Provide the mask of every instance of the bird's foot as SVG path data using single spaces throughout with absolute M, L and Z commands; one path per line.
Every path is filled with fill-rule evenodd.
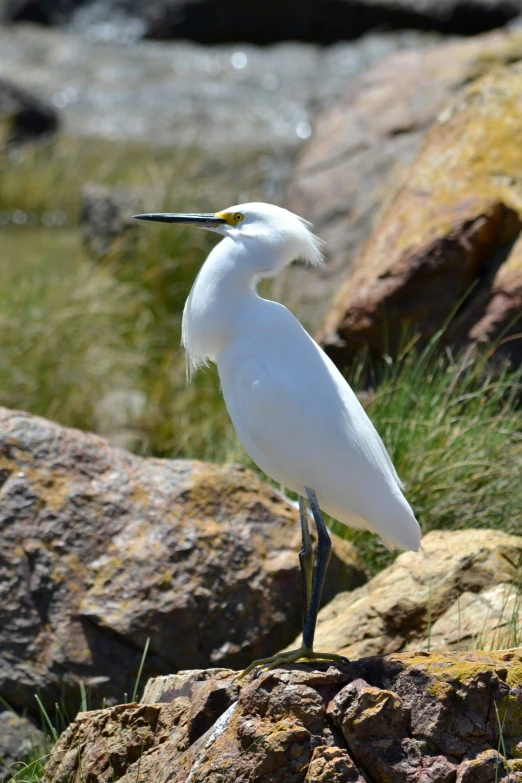
M 238 679 L 241 679 L 251 672 L 257 670 L 256 674 L 273 669 L 285 664 L 301 662 L 333 662 L 339 665 L 345 665 L 349 663 L 348 659 L 337 654 L 321 652 L 314 652 L 312 649 L 302 646 L 298 649 L 279 653 L 273 656 L 263 659 L 256 660 L 240 673 Z

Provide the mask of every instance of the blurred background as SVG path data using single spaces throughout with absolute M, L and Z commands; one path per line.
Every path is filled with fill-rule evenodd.
M 520 525 L 519 362 L 514 349 L 504 362 L 491 362 L 492 348 L 470 352 L 470 339 L 444 339 L 439 332 L 475 278 L 481 285 L 489 273 L 475 267 L 453 286 L 449 267 L 435 292 L 408 292 L 409 311 L 394 316 L 401 340 L 377 343 L 364 334 L 350 343 L 333 302 L 361 259 L 371 268 L 369 241 L 398 193 L 433 122 L 460 90 L 495 67 L 515 64 L 522 59 L 520 28 L 522 0 L 274 0 L 244 2 L 205 0 L 0 0 L 0 403 L 100 434 L 137 454 L 249 463 L 236 439 L 222 402 L 214 367 L 200 374 L 193 385 L 186 386 L 184 356 L 179 344 L 182 307 L 198 269 L 215 238 L 204 233 L 159 225 L 134 225 L 130 215 L 142 211 L 216 211 L 243 201 L 265 200 L 290 208 L 313 222 L 317 233 L 327 240 L 325 271 L 294 268 L 273 284 L 271 294 L 291 307 L 350 377 L 388 445 L 424 527 L 478 525 L 516 530 Z M 379 543 L 343 529 L 365 549 L 374 570 L 389 557 Z M 424 319 L 425 299 L 440 306 L 435 319 Z M 497 176 L 517 178 L 519 160 Z M 499 269 L 498 246 L 492 243 L 488 258 Z M 511 248 L 520 223 L 512 219 L 509 240 Z M 502 329 L 487 338 L 503 339 Z

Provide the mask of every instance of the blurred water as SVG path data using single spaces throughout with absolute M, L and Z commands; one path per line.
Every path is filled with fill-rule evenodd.
M 0 29 L 0 75 L 30 89 L 53 104 L 61 111 L 66 131 L 78 135 L 177 147 L 201 145 L 214 157 L 236 150 L 267 150 L 289 158 L 311 136 L 315 114 L 344 92 L 359 71 L 395 50 L 428 45 L 435 38 L 413 32 L 373 34 L 355 42 L 339 44 L 326 49 L 312 45 L 288 43 L 265 47 L 228 45 L 206 47 L 184 42 L 163 43 L 143 42 L 125 43 L 94 41 L 64 31 L 19 26 Z M 133 31 L 122 27 L 123 39 L 133 40 Z
M 125 3 L 121 8 L 116 4 L 109 4 L 104 0 L 95 0 L 83 6 L 79 6 L 74 12 L 69 25 L 71 31 L 76 32 L 93 41 L 129 44 L 140 40 L 146 34 L 146 24 L 143 19 L 125 8 Z

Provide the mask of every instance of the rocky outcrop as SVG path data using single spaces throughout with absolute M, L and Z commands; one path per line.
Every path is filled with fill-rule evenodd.
M 429 129 L 441 111 L 465 85 L 495 67 L 522 59 L 522 33 L 496 33 L 428 49 L 422 46 L 416 51 L 397 53 L 362 73 L 352 81 L 343 96 L 318 118 L 311 138 L 304 149 L 294 170 L 288 192 L 288 207 L 312 221 L 316 232 L 326 241 L 327 263 L 321 271 L 304 267 L 294 268 L 275 279 L 275 294 L 294 306 L 298 314 L 314 329 L 318 329 L 329 308 L 332 298 L 337 295 L 361 260 L 362 248 L 399 187 L 408 177 L 409 168 Z M 327 324 L 331 334 L 324 336 L 330 346 L 335 341 L 335 322 Z M 434 193 L 428 181 L 422 185 L 422 192 Z M 393 252 L 396 247 L 392 244 L 386 249 Z M 431 296 L 429 289 L 423 298 Z M 368 252 L 363 258 L 368 263 Z
M 409 648 L 415 650 L 446 649 L 503 648 L 516 644 L 522 632 L 522 597 L 520 579 L 520 565 L 522 561 L 522 538 L 493 530 L 461 530 L 457 531 L 432 531 L 423 537 L 419 553 L 404 552 L 389 566 L 363 586 L 349 593 L 340 593 L 319 613 L 316 636 L 316 648 L 338 652 L 351 658 L 391 653 Z
M 10 146 L 16 146 L 31 141 L 43 141 L 51 139 L 59 129 L 59 117 L 56 109 L 30 92 L 4 79 L 0 79 L 0 125 L 2 129 L 2 137 L 0 141 Z
M 340 366 L 346 366 L 356 351 L 364 348 L 377 355 L 397 352 L 406 331 L 420 334 L 425 342 L 441 328 L 459 308 L 444 338 L 455 344 L 504 339 L 506 348 L 517 363 L 522 359 L 522 341 L 505 339 L 519 332 L 522 300 L 521 242 L 522 188 L 522 63 L 494 71 L 470 85 L 438 118 L 404 184 L 370 238 L 355 269 L 347 277 L 324 323 L 319 340 Z
M 102 438 L 65 428 L 28 414 L 0 409 L 0 529 L 3 535 L 0 556 L 0 695 L 15 708 L 36 709 L 35 692 L 49 709 L 64 696 L 69 711 L 79 706 L 79 680 L 84 681 L 96 705 L 103 698 L 114 704 L 133 689 L 144 645 L 150 636 L 145 676 L 196 666 L 231 664 L 241 666 L 288 643 L 300 628 L 299 520 L 297 510 L 277 492 L 242 467 L 212 465 L 196 461 L 143 459 L 113 448 Z M 330 600 L 337 591 L 361 584 L 365 578 L 361 561 L 351 545 L 336 538 L 325 599 Z
M 0 712 L 0 782 L 8 781 L 16 774 L 20 775 L 24 763 L 32 756 L 45 755 L 45 741 L 43 733 L 28 718 L 20 716 L 11 711 Z
M 421 3 L 410 0 L 352 0 L 343 2 L 308 0 L 297 5 L 291 0 L 273 0 L 252 4 L 247 8 L 238 0 L 229 1 L 226 6 L 215 0 L 95 0 L 5 0 L 3 14 L 5 21 L 29 21 L 45 24 L 71 24 L 92 34 L 104 26 L 106 35 L 117 37 L 121 27 L 135 38 L 145 35 L 156 38 L 174 38 L 190 39 L 205 43 L 217 43 L 227 41 L 248 41 L 263 44 L 284 40 L 295 39 L 325 43 L 357 37 L 376 27 L 431 29 L 458 34 L 472 34 L 499 26 L 516 17 L 522 10 L 521 0 L 425 0 Z
M 522 782 L 521 702 L 522 686 L 522 649 L 493 653 L 406 653 L 360 660 L 344 667 L 312 670 L 302 665 L 261 674 L 257 679 L 237 680 L 234 671 L 186 672 L 148 684 L 142 702 L 79 715 L 60 740 L 45 771 L 45 783 L 86 780 L 101 783 L 111 777 L 127 783 L 140 779 L 174 783 L 277 783 L 489 783 Z

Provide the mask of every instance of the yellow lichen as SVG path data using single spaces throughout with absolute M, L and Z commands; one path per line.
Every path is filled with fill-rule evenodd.
M 465 653 L 461 652 L 403 653 L 394 654 L 389 658 L 398 660 L 407 668 L 413 667 L 424 670 L 427 674 L 437 678 L 437 682 L 429 686 L 435 689 L 434 695 L 441 695 L 448 682 L 465 683 L 485 671 L 490 671 L 495 673 L 503 679 L 512 687 L 522 686 L 522 649 L 510 651 L 506 654 L 502 652 L 491 652 L 475 651 Z
M 141 483 L 135 483 L 132 488 L 130 492 L 129 497 L 133 504 L 144 509 L 148 508 L 150 501 L 150 493 L 143 487 Z
M 369 267 L 386 267 L 390 259 L 390 245 L 403 252 L 448 235 L 459 219 L 466 220 L 478 218 L 483 213 L 490 214 L 497 243 L 509 242 L 517 236 L 521 224 L 506 212 L 495 216 L 494 205 L 506 205 L 522 218 L 522 65 L 518 63 L 509 67 L 497 68 L 469 86 L 450 108 L 441 115 L 428 135 L 422 151 L 410 172 L 406 183 L 397 196 L 380 231 L 374 234 L 358 270 L 362 277 L 369 273 Z M 487 234 L 488 224 L 483 229 Z

